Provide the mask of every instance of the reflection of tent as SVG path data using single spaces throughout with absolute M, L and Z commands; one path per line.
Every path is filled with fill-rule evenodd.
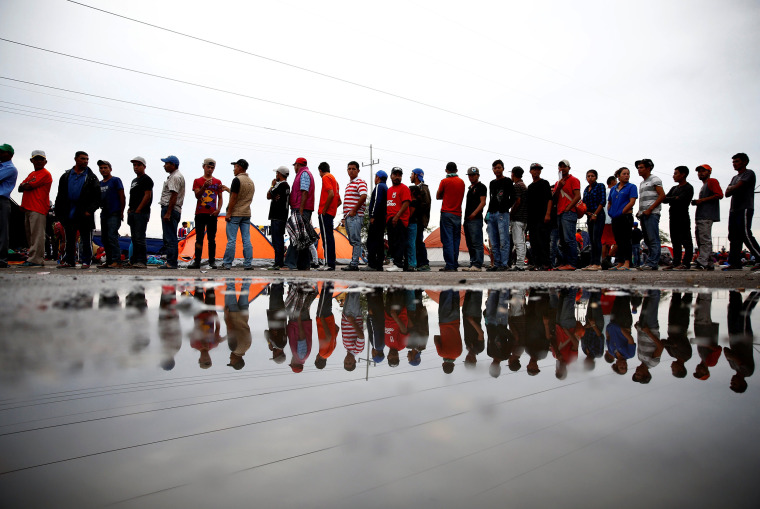
M 440 236 L 440 228 L 436 228 L 424 241 L 426 247 L 428 252 L 428 259 L 432 262 L 444 262 L 443 251 L 443 247 Z M 461 236 L 459 250 L 459 255 L 458 259 L 460 264 L 469 265 L 469 257 L 463 226 L 461 229 Z M 484 256 L 491 256 L 490 250 L 484 242 Z
M 353 249 L 346 235 L 336 228 L 334 231 L 336 258 L 337 263 L 349 264 L 352 258 Z M 325 259 L 321 236 L 317 247 L 318 257 L 321 259 Z M 366 259 L 360 256 L 360 261 L 366 262 Z M 318 228 L 314 229 L 319 232 Z
M 274 259 L 274 251 L 271 243 L 258 228 L 252 225 L 250 231 L 251 242 L 253 246 L 253 259 Z M 222 213 L 217 219 L 216 246 L 215 259 L 221 261 L 223 258 L 227 243 L 226 222 Z M 179 242 L 179 258 L 186 260 L 190 260 L 194 257 L 196 236 L 196 231 L 194 228 L 187 236 L 187 237 Z M 243 258 L 243 251 L 242 242 L 238 233 L 236 243 L 235 258 Z M 202 254 L 202 259 L 208 259 L 208 244 L 207 239 L 204 239 Z

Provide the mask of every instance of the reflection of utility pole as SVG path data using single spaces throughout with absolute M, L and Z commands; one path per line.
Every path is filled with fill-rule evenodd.
M 367 364 L 365 377 L 365 381 L 368 381 L 369 367 L 369 357 L 371 346 L 371 341 L 368 345 L 366 340 L 365 339 L 365 344 L 367 351 L 367 355 L 366 364 Z
M 373 158 L 372 145 L 370 145 L 370 161 L 368 164 L 362 163 L 361 164 L 362 167 L 368 166 L 370 167 L 369 188 L 369 193 L 371 196 L 373 190 L 374 182 L 374 177 L 373 166 L 380 163 L 379 159 L 375 161 Z

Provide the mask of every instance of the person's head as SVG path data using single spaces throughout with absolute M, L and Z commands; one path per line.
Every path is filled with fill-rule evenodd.
M 489 375 L 494 378 L 498 378 L 500 376 L 501 372 L 501 366 L 499 361 L 495 359 L 494 359 L 490 365 L 489 366 Z
M 273 356 L 272 360 L 277 364 L 281 364 L 285 362 L 286 358 L 286 355 L 283 349 L 279 348 L 272 348 L 272 352 Z
M 492 170 L 494 174 L 497 179 L 503 177 L 504 167 L 504 163 L 499 158 L 492 163 Z
M 410 176 L 410 180 L 413 184 L 418 185 L 419 185 L 424 182 L 424 171 L 420 168 L 415 168 L 412 172 Z
M 357 362 L 355 357 L 349 352 L 347 352 L 346 356 L 345 356 L 343 365 L 345 370 L 350 372 L 354 370 L 355 370 Z
M 376 185 L 380 183 L 386 183 L 387 179 L 387 174 L 384 170 L 379 170 L 375 175 L 375 183 Z
M 326 365 L 326 363 L 327 359 L 318 354 L 315 360 L 315 367 L 318 369 L 323 370 Z
M 445 357 L 442 363 L 442 369 L 445 374 L 451 374 L 454 370 L 455 366 L 454 361 L 454 359 L 447 359 Z
M 232 352 L 230 354 L 230 362 L 226 365 L 236 370 L 241 370 L 245 365 L 244 357 L 239 355 Z
M 584 362 L 583 365 L 585 370 L 588 371 L 593 371 L 595 368 L 595 359 L 593 356 L 589 355 L 584 358 Z
M 360 171 L 360 167 L 358 162 L 354 161 L 350 161 L 347 166 L 347 173 L 349 176 L 351 180 L 353 180 L 358 177 Z
M 139 177 L 145 174 L 146 166 L 146 160 L 142 157 L 138 156 L 129 161 L 132 163 L 135 174 Z
M 167 157 L 160 160 L 164 163 L 164 168 L 167 173 L 171 173 L 177 170 L 180 164 L 179 159 L 175 156 L 171 155 Z
M 688 167 L 684 166 L 679 166 L 674 169 L 673 178 L 674 181 L 679 184 L 686 181 L 689 171 Z
M 275 173 L 275 179 L 278 181 L 282 181 L 287 180 L 288 176 L 289 176 L 290 170 L 287 166 L 281 166 L 273 170 Z
M 511 178 L 513 182 L 520 182 L 522 179 L 524 172 L 523 168 L 519 166 L 516 166 L 512 168 L 511 173 Z
M 320 176 L 322 176 L 327 173 L 330 173 L 330 167 L 328 163 L 326 162 L 322 162 L 318 165 L 318 169 Z
M 703 381 L 709 379 L 710 375 L 709 368 L 704 362 L 700 362 L 696 367 L 693 374 L 694 378 L 698 379 Z
M 617 358 L 612 365 L 613 371 L 620 375 L 626 375 L 628 368 L 627 364 L 627 360 L 623 358 Z
M 636 369 L 632 376 L 632 381 L 642 384 L 647 384 L 652 380 L 652 376 L 648 368 L 645 364 L 640 364 Z
M 208 179 L 212 177 L 216 165 L 216 161 L 212 158 L 206 158 L 203 162 L 202 166 L 204 173 L 204 177 Z
M 306 159 L 302 157 L 298 157 L 300 158 L 297 158 L 293 165 L 296 172 L 298 172 L 301 168 L 306 167 L 308 163 Z
M 567 363 L 559 359 L 557 359 L 555 366 L 555 377 L 559 380 L 565 380 L 567 377 L 568 368 L 567 370 Z
M 89 157 L 87 153 L 83 151 L 77 151 L 75 154 L 75 165 L 78 171 L 82 171 L 88 167 Z
M 558 163 L 558 169 L 561 173 L 563 178 L 567 176 L 570 172 L 571 167 L 569 161 L 564 159 Z
M 749 163 L 749 156 L 745 153 L 736 153 L 732 158 L 732 163 L 734 170 L 739 171 L 744 171 Z
M 618 177 L 621 183 L 624 184 L 628 183 L 630 180 L 630 170 L 627 168 L 621 168 Z
M 540 178 L 541 172 L 543 168 L 539 163 L 532 163 L 529 170 L 531 174 L 533 181 L 538 181 Z
M 421 362 L 421 352 L 415 349 L 410 349 L 407 353 L 407 358 L 409 365 L 414 366 L 418 366 Z
M 606 183 L 607 183 L 607 187 L 610 188 L 616 185 L 617 183 L 617 173 L 616 171 L 616 175 L 608 177 Z
M 704 182 L 710 178 L 711 173 L 712 169 L 710 165 L 704 164 L 697 167 L 696 169 L 699 180 Z
M 596 183 L 598 179 L 598 173 L 595 169 L 591 169 L 586 172 L 586 180 L 589 185 L 592 185 Z
M 507 363 L 509 369 L 514 372 L 519 370 L 521 367 L 521 363 L 518 356 L 514 355 L 511 355 L 508 360 Z
M 479 178 L 479 170 L 478 168 L 473 166 L 474 167 L 470 167 L 467 171 L 467 175 L 469 180 L 471 184 L 474 184 L 478 182 Z
M 32 152 L 30 160 L 34 167 L 35 171 L 43 169 L 47 163 L 46 156 L 45 152 L 40 150 L 36 150 Z
M 654 165 L 651 159 L 646 158 L 635 162 L 635 166 L 637 169 L 640 176 L 645 179 L 649 177 L 654 166 Z
M 748 385 L 746 381 L 745 377 L 738 373 L 737 373 L 730 379 L 730 388 L 733 392 L 738 393 L 744 393 L 747 389 Z
M 673 376 L 677 378 L 685 378 L 687 374 L 687 369 L 683 363 L 677 360 L 671 363 L 671 371 Z
M 11 160 L 15 152 L 12 146 L 8 144 L 2 144 L 0 147 L 0 162 L 6 162 Z
M 387 356 L 388 365 L 393 368 L 397 367 L 399 364 L 399 354 L 398 350 L 391 348 L 388 353 Z
M 393 185 L 397 185 L 401 184 L 402 179 L 403 175 L 403 170 L 399 167 L 394 167 L 391 171 L 391 180 Z
M 540 374 L 540 369 L 538 365 L 538 362 L 536 358 L 531 357 L 527 366 L 526 365 L 526 370 L 529 376 L 536 376 L 539 372 Z
M 445 170 L 447 174 L 456 174 L 458 170 L 455 162 L 448 162 L 446 165 L 446 170 Z
M 112 168 L 110 162 L 103 160 L 98 160 L 97 163 L 99 171 L 102 176 L 104 180 L 108 180 L 111 176 Z
M 233 174 L 236 176 L 242 173 L 246 172 L 249 166 L 248 162 L 244 159 L 238 159 L 240 160 L 231 163 L 233 166 Z
M 464 361 L 465 368 L 469 369 L 473 369 L 476 367 L 477 361 L 477 357 L 475 353 L 470 351 L 467 354 Z

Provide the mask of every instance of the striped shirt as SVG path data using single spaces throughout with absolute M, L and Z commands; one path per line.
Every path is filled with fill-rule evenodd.
M 361 354 L 364 349 L 365 339 L 358 337 L 358 331 L 350 321 L 345 313 L 343 313 L 341 319 L 341 331 L 343 340 L 343 344 L 347 351 L 352 353 L 355 356 Z M 355 319 L 356 327 L 361 328 L 363 327 L 363 322 L 361 316 L 356 316 Z
M 359 201 L 362 195 L 367 195 L 367 184 L 362 179 L 356 178 L 351 181 L 345 188 L 344 192 L 343 211 L 343 217 L 345 218 L 354 208 Z M 361 207 L 357 211 L 357 216 L 363 217 L 366 207 L 366 197 Z
M 639 185 L 639 211 L 645 211 L 656 201 L 659 195 L 655 187 L 662 187 L 662 182 L 660 178 L 650 174 L 651 175 Z M 658 204 L 653 210 L 652 213 L 660 214 L 661 210 L 661 205 Z

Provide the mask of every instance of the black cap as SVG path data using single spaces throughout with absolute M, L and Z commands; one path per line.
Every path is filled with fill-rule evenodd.
M 230 163 L 233 165 L 239 165 L 245 170 L 247 170 L 249 166 L 249 164 L 246 160 L 242 159 L 238 159 L 240 160 Z
M 391 175 L 396 174 L 403 174 L 403 172 L 402 168 L 398 167 L 393 167 L 391 170 Z
M 452 162 L 448 162 L 446 166 L 446 171 L 450 173 L 454 173 L 457 172 L 457 167 L 456 163 Z

